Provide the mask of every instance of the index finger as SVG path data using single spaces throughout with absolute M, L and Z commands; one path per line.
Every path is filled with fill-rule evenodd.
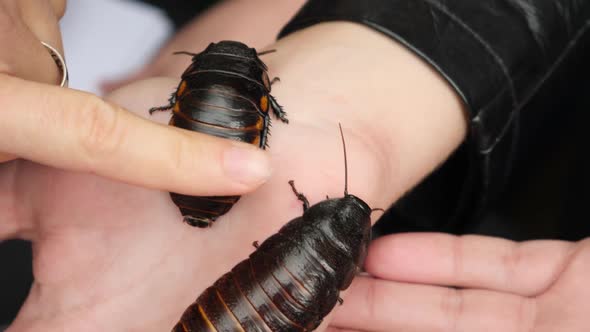
M 194 195 L 216 195 L 239 194 L 252 190 L 266 180 L 270 174 L 270 163 L 266 153 L 251 145 L 214 137 L 155 123 L 135 115 L 123 108 L 87 93 L 23 80 L 0 74 L 0 152 L 14 155 L 51 166 L 69 170 L 89 172 L 136 185 Z

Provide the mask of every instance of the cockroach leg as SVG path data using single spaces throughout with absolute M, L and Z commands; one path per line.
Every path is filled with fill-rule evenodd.
M 338 300 L 339 305 L 343 305 L 344 301 L 343 299 L 339 297 Z
M 269 97 L 270 103 L 274 113 L 281 121 L 285 123 L 289 123 L 289 121 L 286 116 L 287 114 L 272 95 L 268 95 Z
M 164 105 L 166 106 L 154 107 L 149 109 L 149 113 L 150 115 L 154 113 L 154 112 L 163 111 L 168 111 L 172 109 L 173 107 L 173 105 Z
M 166 111 L 171 110 L 174 106 L 176 102 L 176 93 L 172 93 L 171 97 L 169 99 L 169 104 L 164 106 L 150 108 L 149 111 L 149 113 L 150 115 L 158 111 Z
M 257 249 L 259 248 L 259 242 L 257 241 L 255 241 L 251 244 Z
M 305 195 L 297 191 L 297 190 L 294 184 L 294 180 L 290 180 L 289 183 L 291 187 L 293 192 L 299 200 L 303 203 L 303 210 L 304 212 L 309 208 L 310 204 L 308 200 Z
M 290 179 L 289 184 L 291 186 L 292 190 L 298 199 L 299 200 L 303 203 L 303 210 L 304 212 L 308 209 L 310 205 L 308 200 L 305 195 L 297 191 L 296 187 L 295 189 L 294 181 Z

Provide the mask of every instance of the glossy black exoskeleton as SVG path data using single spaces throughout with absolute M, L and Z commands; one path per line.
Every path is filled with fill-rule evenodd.
M 283 122 L 288 122 L 285 112 L 270 93 L 272 83 L 278 79 L 269 80 L 266 66 L 258 56 L 267 52 L 260 53 L 242 43 L 233 41 L 222 41 L 218 43 L 212 43 L 201 53 L 176 52 L 180 54 L 192 55 L 192 62 L 182 75 L 181 81 L 166 106 L 152 108 L 149 112 L 172 110 L 173 114 L 169 124 L 174 126 L 203 133 L 253 144 L 263 149 L 267 147 L 270 122 L 270 110 Z M 240 196 L 220 196 L 200 197 L 171 193 L 172 200 L 179 208 L 184 217 L 184 221 L 193 226 L 208 227 L 220 216 L 228 212 L 238 200 Z

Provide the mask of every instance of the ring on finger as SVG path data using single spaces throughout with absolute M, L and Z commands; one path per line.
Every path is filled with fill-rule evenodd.
M 69 79 L 67 66 L 65 62 L 64 58 L 59 52 L 59 51 L 50 45 L 42 41 L 41 40 L 42 45 L 46 47 L 61 73 L 61 76 L 60 87 L 67 87 L 68 85 Z

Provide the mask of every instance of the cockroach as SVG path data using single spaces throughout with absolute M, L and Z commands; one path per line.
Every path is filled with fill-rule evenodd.
M 192 56 L 192 61 L 181 77 L 181 81 L 169 100 L 169 105 L 151 108 L 149 112 L 172 110 L 173 114 L 169 124 L 178 127 L 229 139 L 251 143 L 263 149 L 267 147 L 270 123 L 270 109 L 283 122 L 288 123 L 285 112 L 270 93 L 272 84 L 279 79 L 269 80 L 266 66 L 258 56 L 275 51 L 273 50 L 258 53 L 255 49 L 237 41 L 223 41 L 216 43 L 211 43 L 202 53 L 178 52 L 174 54 L 184 54 Z M 235 203 L 239 200 L 240 196 L 218 196 L 200 197 L 171 193 L 172 200 L 179 208 L 187 225 L 199 227 L 208 227 L 220 216 L 228 212 Z
M 221 331 L 263 332 L 312 331 L 318 327 L 326 315 L 340 302 L 339 292 L 348 288 L 363 263 L 367 253 L 371 230 L 370 215 L 372 211 L 365 201 L 348 193 L 346 179 L 343 198 L 327 199 L 310 207 L 307 198 L 296 190 L 293 180 L 289 182 L 294 193 L 303 204 L 303 215 L 291 221 L 259 245 L 255 242 L 256 250 L 202 293 L 186 310 L 172 332 Z M 340 127 L 345 157 L 345 174 L 347 174 L 346 151 L 342 131 Z

